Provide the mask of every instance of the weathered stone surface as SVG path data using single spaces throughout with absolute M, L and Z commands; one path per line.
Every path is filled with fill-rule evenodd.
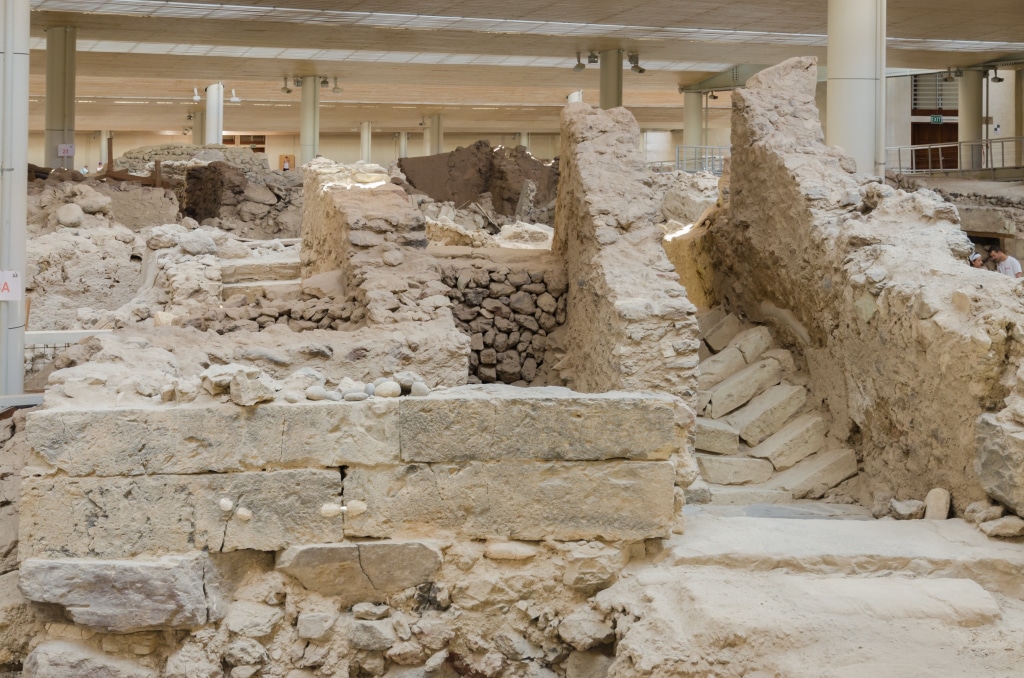
M 233 633 L 250 638 L 260 638 L 270 635 L 284 616 L 283 610 L 278 607 L 249 601 L 237 601 L 232 603 L 224 620 L 224 627 Z
M 890 512 L 892 516 L 899 520 L 917 520 L 924 517 L 926 507 L 924 502 L 917 500 L 905 500 L 901 501 L 894 499 L 890 501 Z
M 775 475 L 766 485 L 775 489 L 783 489 L 791 492 L 794 498 L 803 498 L 814 489 L 823 486 L 830 488 L 835 486 L 844 480 L 856 474 L 858 470 L 856 455 L 852 449 L 835 449 L 817 453 L 808 457 L 798 464 Z
M 734 348 L 740 351 L 747 363 L 751 364 L 773 345 L 773 339 L 770 330 L 762 325 L 740 332 L 728 343 L 727 348 Z
M 407 588 L 434 581 L 441 564 L 441 554 L 435 547 L 417 541 L 380 541 L 382 542 L 319 544 L 295 546 L 287 549 L 278 556 L 276 568 L 299 580 L 306 588 L 328 596 L 339 596 L 345 607 L 360 602 L 385 602 L 388 597 Z
M 926 495 L 925 502 L 926 510 L 923 518 L 931 520 L 946 520 L 949 516 L 951 501 L 950 493 L 943 488 L 934 488 Z
M 590 594 L 610 586 L 617 578 L 619 574 L 628 561 L 628 555 L 622 550 L 595 542 L 588 542 L 570 549 L 566 555 L 566 564 L 562 579 L 564 584 L 576 590 Z
M 312 467 L 334 467 L 352 464 L 392 464 L 398 462 L 398 403 L 390 401 L 376 400 L 359 402 L 308 402 L 297 408 L 286 404 L 269 404 L 250 409 L 224 405 L 197 407 L 118 409 L 76 411 L 44 410 L 30 414 L 26 424 L 29 444 L 49 462 L 73 476 L 100 475 L 189 474 Z
M 709 416 L 715 419 L 721 418 L 750 401 L 754 396 L 779 383 L 781 379 L 781 369 L 779 363 L 774 360 L 764 360 L 750 365 L 727 378 L 710 389 L 711 397 Z
M 720 454 L 734 455 L 739 449 L 739 436 L 738 431 L 726 422 L 702 417 L 698 417 L 695 421 L 694 430 L 695 438 L 694 449 Z
M 825 444 L 825 428 L 822 416 L 815 414 L 805 414 L 796 418 L 749 451 L 749 456 L 765 459 L 771 462 L 777 471 L 789 468 L 808 456 L 822 449 Z
M 375 621 L 367 620 L 355 620 L 349 628 L 348 642 L 356 649 L 368 651 L 385 651 L 398 640 L 390 620 Z
M 1008 538 L 1012 538 L 1024 536 L 1024 520 L 1017 516 L 1006 516 L 1001 518 L 985 522 L 980 523 L 979 527 L 985 534 L 991 537 Z
M 980 482 L 988 495 L 1019 513 L 1024 513 L 1024 427 L 1014 422 L 1001 419 L 992 414 L 986 413 L 978 418 L 976 426 L 976 454 L 974 468 Z
M 307 612 L 298 614 L 296 626 L 296 633 L 301 638 L 311 640 L 318 640 L 325 637 L 331 629 L 337 619 L 337 615 L 333 613 L 319 612 Z
M 47 641 L 35 648 L 26 660 L 23 671 L 24 678 L 69 678 L 73 677 L 92 678 L 158 678 L 158 672 L 133 662 L 107 655 L 86 645 L 68 641 Z
M 726 421 L 740 432 L 740 437 L 751 446 L 755 446 L 780 429 L 788 419 L 802 408 L 806 400 L 806 390 L 800 386 L 782 384 L 771 388 L 751 400 L 746 406 L 727 417 Z
M 764 460 L 747 457 L 733 456 L 723 457 L 698 454 L 696 458 L 704 480 L 710 483 L 725 485 L 739 485 L 764 482 L 771 477 L 773 470 L 772 465 Z
M 421 398 L 402 400 L 399 422 L 402 460 L 409 462 L 448 462 L 472 460 L 531 459 L 549 460 L 664 459 L 682 447 L 680 422 L 686 422 L 690 411 L 681 400 L 663 394 L 621 393 L 580 394 L 557 386 L 525 389 L 508 386 L 481 385 L 446 390 Z
M 558 635 L 577 650 L 587 650 L 599 645 L 611 642 L 614 638 L 614 631 L 610 623 L 599 613 L 589 606 L 581 609 L 565 617 L 558 626 Z
M 764 485 L 746 485 L 728 486 L 714 485 L 709 487 L 709 503 L 715 505 L 727 505 L 746 506 L 754 504 L 787 504 L 793 501 L 793 494 L 789 491 L 771 488 Z
M 64 607 L 69 618 L 78 624 L 116 633 L 132 633 L 145 630 L 190 628 L 206 624 L 210 617 L 208 595 L 216 595 L 214 589 L 208 592 L 205 574 L 208 563 L 205 554 L 186 556 L 167 556 L 154 560 L 114 560 L 67 558 L 50 560 L 30 558 L 21 563 L 19 587 L 25 596 L 34 602 L 59 604 Z
M 704 334 L 704 340 L 711 349 L 716 352 L 720 351 L 726 347 L 737 335 L 742 329 L 742 324 L 739 319 L 735 315 L 730 313 L 720 322 Z
M 570 540 L 586 539 L 629 540 L 664 536 L 672 525 L 674 471 L 670 462 L 609 461 L 580 463 L 564 462 L 473 462 L 462 465 L 419 464 L 390 468 L 351 467 L 345 482 L 345 498 L 366 501 L 368 512 L 346 520 L 347 536 L 386 537 L 422 530 L 446 530 L 471 538 L 543 539 Z
M 698 389 L 707 390 L 716 384 L 746 367 L 746 362 L 742 354 L 738 349 L 729 347 L 719 353 L 701 361 L 699 366 L 700 374 L 698 378 Z
M 977 524 L 994 520 L 1003 516 L 1005 512 L 1004 506 L 998 504 L 994 504 L 986 500 L 974 502 L 966 507 L 964 514 L 964 519 L 972 523 Z
M 321 516 L 322 504 L 335 501 L 341 493 L 341 480 L 337 471 L 290 471 L 219 474 L 196 476 L 148 476 L 129 478 L 68 478 L 63 476 L 26 478 L 23 483 L 20 548 L 24 557 L 82 557 L 115 558 L 206 549 L 212 552 L 245 549 L 276 551 L 296 544 L 343 539 L 342 518 Z M 219 504 L 224 497 L 230 500 L 234 509 L 225 512 Z M 239 512 L 244 508 L 253 515 L 246 521 Z

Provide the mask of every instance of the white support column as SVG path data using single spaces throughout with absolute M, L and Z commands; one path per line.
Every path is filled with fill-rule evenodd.
M 205 116 L 205 132 L 204 137 L 207 143 L 220 144 L 223 140 L 223 99 L 224 87 L 222 82 L 210 84 L 206 89 L 207 94 Z
M 197 110 L 193 114 L 193 122 L 192 143 L 201 146 L 206 144 L 206 112 Z M 219 139 L 216 143 L 220 143 L 223 139 Z
M 1024 136 L 1024 69 L 1015 71 L 1014 130 L 1013 135 L 1019 139 Z M 1024 165 L 1024 141 L 1018 141 L 1016 158 L 1018 165 Z
M 99 160 L 105 168 L 109 162 L 107 144 L 107 140 L 110 136 L 110 130 L 100 130 L 100 139 Z
M 530 146 L 530 136 L 529 132 L 519 132 L 519 144 L 525 147 L 529 152 Z
M 400 158 L 404 158 L 408 157 L 408 132 L 404 131 L 399 133 L 398 156 Z
M 966 70 L 958 82 L 958 142 L 977 142 L 982 140 L 984 135 L 983 115 L 984 83 L 985 75 L 982 71 L 972 70 Z M 960 156 L 960 169 L 976 169 L 982 167 L 982 144 L 973 144 L 961 147 Z
M 600 108 L 607 109 L 622 106 L 623 65 L 622 50 L 614 49 L 600 52 Z
M 360 123 L 360 160 L 364 162 L 371 162 L 372 142 L 372 122 L 365 121 Z
M 682 161 L 682 166 L 677 169 L 689 171 L 695 171 L 699 170 L 697 159 L 701 153 L 696 149 L 705 145 L 703 136 L 704 130 L 704 95 L 700 92 L 684 92 L 683 129 L 683 156 L 678 159 Z
M 860 173 L 884 175 L 884 97 L 886 0 L 829 0 L 828 4 L 827 91 L 827 143 L 840 146 L 855 159 Z
M 314 159 L 318 153 L 319 147 L 319 113 L 320 95 L 319 78 L 315 76 L 304 76 L 302 80 L 301 90 L 300 129 L 300 150 L 298 162 L 300 166 Z
M 430 155 L 436 155 L 444 152 L 443 129 L 443 120 L 441 114 L 434 114 L 429 117 L 430 145 Z
M 74 156 L 58 156 L 58 147 L 62 144 L 75 144 L 75 88 L 76 66 L 76 37 L 77 29 L 73 27 L 51 27 L 47 31 L 45 122 L 44 155 L 46 166 L 73 169 L 75 165 Z
M 0 137 L 0 271 L 16 271 L 23 282 L 26 268 L 26 233 L 27 149 L 28 131 L 30 0 L 0 0 Z M 24 348 L 25 302 L 23 296 L 21 300 L 0 301 L 0 396 L 20 395 L 24 389 Z

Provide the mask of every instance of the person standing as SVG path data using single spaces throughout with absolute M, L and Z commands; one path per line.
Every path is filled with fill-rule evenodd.
M 1001 246 L 995 245 L 990 250 L 990 256 L 996 263 L 996 271 L 1004 275 L 1015 278 L 1020 278 L 1024 276 L 1020 262 L 1015 258 L 1010 256 L 1004 252 Z

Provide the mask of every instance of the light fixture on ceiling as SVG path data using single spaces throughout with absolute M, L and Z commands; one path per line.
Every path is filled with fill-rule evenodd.
M 231 89 L 231 96 L 229 100 L 229 102 L 234 103 L 241 103 L 242 100 L 236 95 L 235 89 Z
M 711 100 L 717 100 L 719 97 L 716 92 L 712 91 L 711 90 L 708 94 L 708 99 Z
M 198 88 L 194 86 L 193 90 L 194 94 L 192 98 L 194 102 L 200 102 L 202 99 L 198 92 Z
M 337 81 L 337 77 L 334 77 L 334 85 L 331 91 L 335 94 L 338 94 L 342 92 L 342 89 L 338 86 Z
M 294 87 L 299 88 L 303 87 L 302 86 L 302 78 L 297 76 L 296 75 L 293 79 L 293 83 Z
M 599 64 L 599 54 L 591 50 L 588 55 L 588 64 Z
M 581 72 L 586 68 L 586 64 L 583 63 L 581 59 L 581 52 L 576 52 L 577 59 L 577 63 L 573 67 L 574 72 Z
M 293 90 L 288 86 L 288 76 L 284 76 L 284 83 L 281 89 L 281 92 L 288 94 L 292 93 Z
M 636 73 L 641 74 L 645 73 L 646 69 L 639 65 L 639 54 L 635 52 L 630 52 L 627 56 L 628 61 L 631 65 L 631 70 Z
M 192 113 L 188 113 L 186 116 L 186 120 L 188 121 L 192 121 L 193 119 L 193 115 Z
M 951 68 L 948 68 L 946 74 L 942 78 L 942 82 L 951 82 L 955 81 L 955 77 Z
M 998 75 L 998 68 L 993 69 L 994 75 L 990 78 L 991 82 L 996 83 L 1000 83 L 1004 82 L 1004 78 Z
M 326 76 L 322 76 L 322 77 L 320 81 L 320 87 L 323 88 L 327 88 L 330 84 L 329 80 Z

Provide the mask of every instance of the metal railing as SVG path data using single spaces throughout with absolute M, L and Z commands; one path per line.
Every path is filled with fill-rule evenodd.
M 723 173 L 725 159 L 731 155 L 731 146 L 676 146 L 676 170 L 688 172 L 696 172 L 707 171 L 719 176 Z
M 886 165 L 887 169 L 903 174 L 954 173 L 959 174 L 1000 170 L 1024 167 L 1024 137 L 1012 137 L 1007 138 L 886 148 Z

